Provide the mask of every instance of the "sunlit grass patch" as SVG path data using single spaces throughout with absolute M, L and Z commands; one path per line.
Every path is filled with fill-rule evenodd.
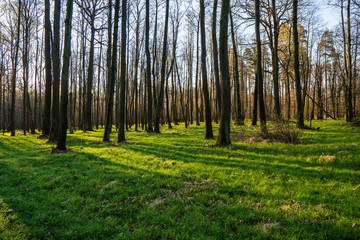
M 313 127 L 320 127 L 320 131 L 300 130 L 301 144 L 296 145 L 273 142 L 258 142 L 250 143 L 241 140 L 241 136 L 248 138 L 258 135 L 258 127 L 249 126 L 249 121 L 243 126 L 232 128 L 232 148 L 211 148 L 216 140 L 204 140 L 204 126 L 184 128 L 183 123 L 170 130 L 163 126 L 161 134 L 148 134 L 142 131 L 130 131 L 126 133 L 128 144 L 117 145 L 115 128 L 110 142 L 102 142 L 103 129 L 84 133 L 80 130 L 68 136 L 69 153 L 49 155 L 52 145 L 34 135 L 23 136 L 19 131 L 18 137 L 0 136 L 0 239 L 167 239 L 237 239 L 241 238 L 324 239 L 356 239 L 360 237 L 360 148 L 360 130 L 342 121 L 313 121 Z M 14 214 L 7 214 L 7 210 L 13 210 Z M 214 125 L 215 136 L 218 125 Z

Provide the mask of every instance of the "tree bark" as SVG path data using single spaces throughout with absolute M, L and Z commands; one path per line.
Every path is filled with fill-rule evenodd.
M 228 44 L 228 16 L 230 9 L 230 0 L 222 0 L 220 23 L 219 45 L 220 65 L 221 91 L 222 95 L 221 106 L 221 116 L 220 120 L 219 133 L 217 141 L 217 144 L 221 146 L 227 146 L 231 144 L 230 135 L 231 106 L 230 78 L 229 69 Z M 235 70 L 237 73 L 237 64 Z M 233 28 L 232 30 L 232 36 L 233 34 Z M 234 44 L 234 40 L 233 38 L 233 46 Z
M 147 124 L 148 122 L 147 128 L 147 132 L 149 133 L 153 132 L 152 119 L 152 111 L 153 113 L 152 106 L 152 101 L 153 101 L 152 97 L 151 76 L 151 61 L 149 45 L 149 27 L 150 29 L 149 23 L 150 19 L 149 21 L 150 16 L 149 11 L 150 0 L 146 0 L 146 7 L 145 28 L 145 44 L 146 64 L 146 72 L 145 77 L 146 75 L 147 93 L 147 102 L 148 106 L 147 115 Z
M 63 56 L 63 60 L 61 80 L 61 96 L 60 111 L 59 126 L 57 144 L 57 149 L 62 150 L 66 150 L 66 139 L 68 116 L 67 117 L 68 94 L 69 70 L 71 51 L 71 27 L 73 7 L 73 0 L 67 0 L 67 6 L 65 22 L 64 50 Z
M 161 70 L 160 89 L 159 97 L 157 101 L 156 116 L 154 126 L 154 132 L 159 133 L 160 133 L 160 116 L 163 108 L 164 94 L 165 75 L 167 55 L 167 42 L 168 26 L 169 6 L 169 0 L 166 0 L 166 9 L 165 20 L 164 33 L 163 42 Z
M 15 136 L 15 111 L 16 91 L 16 81 L 17 67 L 18 53 L 20 41 L 20 34 L 21 14 L 21 0 L 19 0 L 18 3 L 18 7 L 19 11 L 18 16 L 17 30 L 17 34 L 15 46 L 15 51 L 14 62 L 12 71 L 11 84 L 11 92 L 12 92 L 11 97 L 11 101 L 10 120 L 9 127 L 11 132 L 11 136 Z
M 293 0 L 293 31 L 294 51 L 294 62 L 295 82 L 296 91 L 297 109 L 297 127 L 300 128 L 304 128 L 304 120 L 302 103 L 301 90 L 300 74 L 299 57 L 299 48 L 298 33 L 297 18 L 298 4 L 298 0 Z
M 112 117 L 114 101 L 114 90 L 117 68 L 117 52 L 118 30 L 119 12 L 120 4 L 120 0 L 116 0 L 115 3 L 114 12 L 115 10 L 114 17 L 114 30 L 113 35 L 112 56 L 110 78 L 109 80 L 108 78 L 108 88 L 106 110 L 105 129 L 104 134 L 103 141 L 110 141 L 110 135 L 112 124 L 111 126 L 112 121 Z
M 45 95 L 44 99 L 43 128 L 43 134 L 48 135 L 49 135 L 50 131 L 51 123 L 51 116 L 50 118 L 51 110 L 51 98 L 52 80 L 52 76 L 51 53 L 51 34 L 50 11 L 50 2 L 49 0 L 45 0 L 44 2 L 45 6 L 44 13 L 44 30 L 45 50 L 44 52 L 45 56 Z
M 121 25 L 121 53 L 120 62 L 121 60 L 120 67 L 120 105 L 119 112 L 120 110 L 119 117 L 118 138 L 118 142 L 121 143 L 121 142 L 125 142 L 125 132 L 124 128 L 125 120 L 125 97 L 126 65 L 126 34 L 127 6 L 127 2 L 126 0 L 122 0 Z M 114 43 L 115 45 L 115 40 Z
M 205 107 L 205 122 L 206 128 L 205 139 L 212 139 L 213 137 L 211 113 L 211 109 L 210 105 L 208 87 L 207 79 L 206 58 L 206 46 L 205 25 L 205 13 L 204 0 L 200 0 L 200 22 L 201 44 L 201 62 L 202 76 L 202 80 L 203 96 Z

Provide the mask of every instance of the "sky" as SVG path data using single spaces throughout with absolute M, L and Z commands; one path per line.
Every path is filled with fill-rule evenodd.
M 338 25 L 340 21 L 340 15 L 338 10 L 333 7 L 329 6 L 328 5 L 325 0 L 317 0 L 316 3 L 318 5 L 321 21 L 324 26 L 325 27 L 331 29 Z

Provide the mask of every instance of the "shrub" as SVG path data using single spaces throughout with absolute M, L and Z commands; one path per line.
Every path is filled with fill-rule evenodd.
M 299 131 L 297 128 L 293 127 L 288 123 L 277 122 L 274 127 L 275 128 L 269 129 L 270 131 L 266 133 L 262 134 L 262 137 L 276 142 L 287 143 L 296 144 L 300 143 Z

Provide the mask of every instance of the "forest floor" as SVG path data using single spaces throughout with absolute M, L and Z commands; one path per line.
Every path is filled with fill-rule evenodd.
M 313 127 L 320 127 L 320 131 L 305 130 L 300 132 L 301 143 L 296 145 L 265 141 L 248 140 L 258 134 L 258 127 L 249 126 L 249 121 L 243 127 L 232 127 L 232 148 L 214 148 L 215 140 L 204 140 L 204 123 L 199 127 L 191 126 L 187 129 L 180 125 L 169 131 L 164 124 L 162 135 L 131 131 L 126 133 L 128 144 L 116 144 L 117 133 L 111 135 L 113 142 L 102 143 L 103 129 L 85 133 L 80 131 L 68 136 L 68 145 L 73 151 L 65 154 L 49 154 L 53 145 L 47 143 L 36 135 L 24 136 L 19 130 L 16 137 L 0 136 L 0 239 L 241 239 L 245 238 L 268 239 L 360 239 L 360 128 L 352 127 L 344 121 L 313 121 Z M 213 131 L 217 135 L 218 124 Z

